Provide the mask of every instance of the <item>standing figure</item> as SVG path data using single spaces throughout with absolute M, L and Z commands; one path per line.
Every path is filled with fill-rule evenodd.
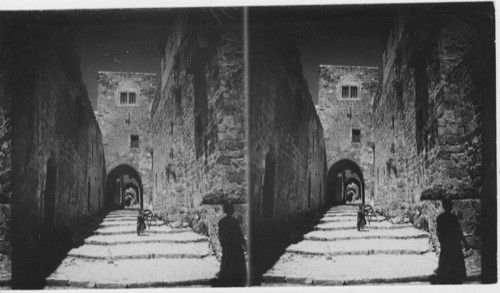
M 138 236 L 142 235 L 144 232 L 144 231 L 146 228 L 145 218 L 142 210 L 141 210 L 138 215 L 137 218 L 137 232 Z
M 357 213 L 357 230 L 359 231 L 363 230 L 364 226 L 366 225 L 366 221 L 364 213 L 364 209 L 363 205 L 359 205 L 359 207 Z
M 218 286 L 228 287 L 245 286 L 247 273 L 245 257 L 244 256 L 244 249 L 246 249 L 246 242 L 238 222 L 234 217 L 233 219 L 234 208 L 232 204 L 226 203 L 223 207 L 226 216 L 220 220 L 218 224 L 219 230 L 219 238 L 222 249 L 222 257 L 220 270 L 218 274 Z
M 451 200 L 443 200 L 442 204 L 444 212 L 437 217 L 437 235 L 440 243 L 441 249 L 439 260 L 439 265 L 437 271 L 437 281 L 441 284 L 459 284 L 463 283 L 466 277 L 466 272 L 464 259 L 461 242 L 463 242 L 465 248 L 468 250 L 469 246 L 464 236 L 459 224 L 458 219 L 455 215 L 451 213 L 452 209 L 452 204 Z

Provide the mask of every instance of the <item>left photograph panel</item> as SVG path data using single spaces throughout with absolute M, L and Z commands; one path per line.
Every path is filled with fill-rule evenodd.
M 247 278 L 247 174 L 245 106 L 244 29 L 242 8 L 201 8 L 197 9 L 158 9 L 0 12 L 0 289 L 131 288 L 201 286 L 245 286 Z

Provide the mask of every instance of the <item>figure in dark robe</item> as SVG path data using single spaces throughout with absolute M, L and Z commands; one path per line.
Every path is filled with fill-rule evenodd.
M 221 266 L 218 275 L 218 286 L 229 287 L 245 286 L 247 271 L 244 253 L 244 249 L 246 249 L 246 242 L 238 222 L 234 217 L 233 219 L 234 208 L 232 204 L 226 203 L 223 207 L 226 216 L 220 220 L 218 224 L 219 230 L 219 238 L 222 249 L 222 253 Z
M 462 284 L 466 278 L 466 271 L 463 252 L 462 251 L 462 242 L 467 250 L 470 249 L 459 224 L 457 216 L 451 213 L 452 209 L 452 204 L 451 200 L 443 200 L 442 204 L 444 212 L 437 217 L 437 235 L 440 242 L 441 250 L 439 260 L 439 265 L 437 271 L 437 282 L 441 284 Z
M 137 235 L 140 236 L 144 234 L 144 229 L 145 231 L 146 227 L 145 217 L 142 210 L 141 210 L 138 215 L 137 218 Z
M 359 205 L 359 207 L 357 213 L 357 230 L 359 231 L 363 230 L 363 229 L 366 224 L 366 219 L 364 213 L 364 209 L 363 205 Z

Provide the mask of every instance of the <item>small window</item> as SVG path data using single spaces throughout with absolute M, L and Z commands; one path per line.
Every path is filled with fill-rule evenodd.
M 359 129 L 352 129 L 352 143 L 359 143 L 361 142 L 360 135 L 361 137 L 361 133 Z
M 130 140 L 130 148 L 139 148 L 139 136 L 137 135 L 131 135 Z
M 130 92 L 129 95 L 129 104 L 135 105 L 136 103 L 136 94 L 132 92 Z
M 349 98 L 349 87 L 345 86 L 343 86 L 342 89 L 342 98 L 346 99 Z
M 341 89 L 341 98 L 344 99 L 356 99 L 360 98 L 358 96 L 359 89 L 358 86 L 342 86 Z
M 135 105 L 137 104 L 136 93 L 134 92 L 121 92 L 120 95 L 120 105 Z
M 358 88 L 357 87 L 351 86 L 350 89 L 351 90 L 350 95 L 351 98 L 355 99 L 357 98 L 358 90 L 357 92 Z
M 127 104 L 127 94 L 126 92 L 122 92 L 121 94 L 120 92 L 120 104 Z

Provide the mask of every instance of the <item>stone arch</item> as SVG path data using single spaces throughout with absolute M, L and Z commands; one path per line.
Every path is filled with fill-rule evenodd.
M 326 203 L 329 205 L 347 204 L 347 186 L 353 182 L 358 187 L 358 193 L 363 205 L 365 202 L 365 185 L 362 170 L 357 163 L 349 159 L 341 159 L 331 165 L 328 171 L 326 182 Z
M 136 198 L 141 210 L 143 207 L 143 189 L 141 176 L 135 168 L 127 164 L 120 164 L 113 168 L 107 175 L 105 183 L 105 206 L 107 210 L 110 210 L 124 207 L 124 191 L 130 187 L 134 189 L 136 193 Z

